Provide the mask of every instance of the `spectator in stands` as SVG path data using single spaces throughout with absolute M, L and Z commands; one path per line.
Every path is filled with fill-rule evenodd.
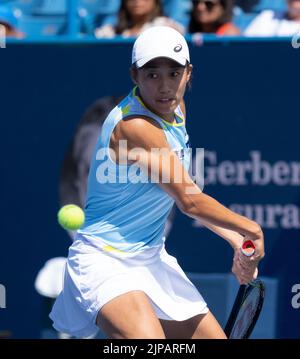
M 287 11 L 277 12 L 270 10 L 266 10 L 261 12 L 250 24 L 246 29 L 244 33 L 247 36 L 292 36 L 297 33 L 300 33 L 300 0 L 287 0 Z
M 21 38 L 25 36 L 23 33 L 17 30 L 17 20 L 14 15 L 12 11 L 8 8 L 4 6 L 0 6 L 0 33 L 2 36 L 9 37 Z M 3 28 L 5 33 L 4 35 L 3 33 Z
M 113 37 L 116 35 L 120 35 L 124 37 L 136 37 L 143 31 L 148 28 L 154 26 L 170 26 L 182 33 L 184 32 L 184 27 L 171 19 L 163 16 L 162 0 L 122 0 L 118 14 L 118 21 L 116 25 L 105 25 L 96 29 L 95 34 L 96 38 L 109 37 Z
M 188 30 L 189 33 L 210 33 L 215 34 L 220 36 L 233 35 L 240 35 L 240 30 L 232 23 L 233 7 L 233 0 L 193 0 L 193 6 L 189 25 Z

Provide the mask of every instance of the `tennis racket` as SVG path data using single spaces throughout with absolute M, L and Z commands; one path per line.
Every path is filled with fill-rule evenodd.
M 240 285 L 234 304 L 224 330 L 226 336 L 230 339 L 248 339 L 250 336 L 253 330 L 261 312 L 264 300 L 265 292 L 265 287 L 263 282 L 259 279 L 256 279 L 246 285 Z M 255 251 L 255 247 L 252 241 L 245 241 L 241 249 L 242 253 L 247 256 L 253 255 Z

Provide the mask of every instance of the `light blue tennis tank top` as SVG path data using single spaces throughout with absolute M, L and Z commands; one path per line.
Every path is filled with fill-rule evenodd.
M 172 125 L 149 110 L 143 103 L 137 92 L 136 86 L 129 95 L 117 106 L 110 112 L 103 125 L 92 159 L 89 175 L 85 213 L 86 218 L 84 226 L 77 232 L 91 239 L 101 241 L 108 249 L 129 252 L 134 252 L 158 245 L 163 241 L 164 229 L 167 217 L 175 201 L 155 183 L 151 183 L 147 176 L 135 165 L 118 165 L 114 162 L 109 153 L 109 146 L 111 135 L 118 122 L 130 116 L 145 116 L 155 120 L 162 127 L 170 147 L 179 157 L 185 168 L 189 169 L 190 159 L 190 152 L 184 117 L 179 105 L 175 112 L 175 120 Z

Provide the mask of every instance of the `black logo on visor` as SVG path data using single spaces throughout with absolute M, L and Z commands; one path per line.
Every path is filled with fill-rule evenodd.
M 183 45 L 179 44 L 174 48 L 174 52 L 178 53 L 179 52 L 182 50 L 182 46 Z

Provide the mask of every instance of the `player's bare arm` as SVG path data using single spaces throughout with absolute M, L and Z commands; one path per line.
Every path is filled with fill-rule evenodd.
M 140 166 L 144 167 L 148 170 L 148 175 L 159 179 L 160 185 L 169 195 L 173 197 L 181 211 L 189 216 L 199 220 L 230 242 L 233 247 L 237 245 L 238 241 L 244 239 L 249 239 L 255 241 L 256 250 L 255 257 L 250 260 L 257 262 L 263 258 L 264 254 L 264 243 L 263 234 L 260 226 L 255 222 L 233 212 L 208 195 L 204 194 L 192 180 L 174 152 L 170 149 L 162 130 L 153 120 L 140 118 L 133 118 L 122 122 L 118 125 L 116 140 L 125 139 L 128 141 L 128 149 L 132 151 L 128 158 L 131 161 L 138 161 Z M 182 180 L 180 183 L 176 183 L 174 174 L 183 173 Z M 152 151 L 153 148 L 157 148 L 164 149 L 163 153 L 158 154 Z M 169 183 L 162 183 L 161 178 L 170 178 Z

